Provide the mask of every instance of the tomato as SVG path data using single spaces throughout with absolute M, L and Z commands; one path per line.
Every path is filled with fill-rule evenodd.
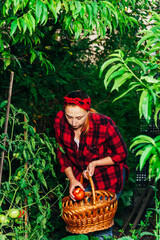
M 9 223 L 9 219 L 3 214 L 0 214 L 0 223 L 4 224 L 8 224 Z
M 19 214 L 20 216 L 20 211 L 18 209 L 14 209 L 14 208 L 10 210 L 9 211 L 9 215 L 8 213 L 9 217 L 14 218 L 12 219 L 18 218 Z
M 21 179 L 17 176 L 15 176 L 14 179 L 16 181 L 20 180 Z
M 18 218 L 22 217 L 25 213 L 25 211 L 23 210 L 21 210 L 19 215 Z
M 75 198 L 75 200 L 81 200 L 85 197 L 85 193 L 83 189 L 79 187 L 75 188 L 75 190 L 73 192 L 73 194 Z

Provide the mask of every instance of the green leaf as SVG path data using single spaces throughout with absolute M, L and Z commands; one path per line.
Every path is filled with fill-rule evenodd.
M 143 110 L 142 109 L 142 105 L 144 101 L 144 100 L 148 94 L 148 91 L 146 89 L 142 91 L 139 102 L 139 109 L 140 119 L 142 116 Z
M 133 57 L 132 58 L 128 58 L 124 61 L 127 63 L 128 62 L 133 62 L 139 65 L 142 69 L 145 75 L 146 71 L 146 69 L 144 64 L 140 61 L 137 59 Z
M 116 10 L 115 9 L 114 5 L 110 2 L 108 1 L 103 2 L 105 3 L 107 8 L 108 8 L 109 11 L 111 11 L 111 14 L 112 12 L 115 17 L 115 19 L 118 26 L 118 15 Z
M 93 17 L 97 17 L 98 11 L 98 6 L 97 2 L 91 2 L 92 9 L 93 13 Z
M 0 144 L 0 148 L 4 150 L 5 151 L 6 151 L 6 147 L 5 149 L 4 145 Z
M 154 236 L 155 238 L 155 234 L 150 232 L 142 231 L 144 232 L 140 233 L 140 237 L 146 236 L 151 235 L 149 236 Z
M 30 21 L 32 23 L 32 27 L 34 31 L 35 29 L 35 20 L 31 13 L 29 11 L 28 16 L 28 17 Z
M 57 17 L 58 19 L 57 14 L 55 7 L 53 3 L 53 1 L 51 1 L 51 2 L 48 6 L 52 13 L 55 19 L 55 24 L 57 21 Z
M 27 187 L 27 183 L 25 179 L 26 178 L 22 178 L 20 181 L 20 185 L 21 189 L 26 188 Z
M 141 76 L 142 81 L 144 79 L 146 82 L 155 84 L 160 82 L 160 80 L 156 79 L 152 76 Z
M 131 143 L 129 150 L 130 148 L 130 150 L 134 148 L 134 150 L 136 150 L 145 146 L 146 144 L 147 142 L 148 144 L 148 141 L 142 142 L 142 140 L 141 139 L 135 140 L 134 138 L 132 145 Z M 135 148 L 135 147 L 137 144 L 138 146 Z
M 160 141 L 160 135 L 159 135 L 155 137 L 154 140 L 156 143 Z
M 87 4 L 86 3 L 86 8 L 88 13 L 89 23 L 89 27 L 92 23 L 93 15 L 92 13 L 92 9 L 91 5 Z
M 149 53 L 151 53 L 156 52 L 160 50 L 160 43 L 155 44 L 150 50 Z M 157 52 L 157 54 L 158 54 L 158 53 Z
M 111 80 L 118 75 L 119 72 L 123 72 L 119 70 L 117 72 L 116 70 L 122 66 L 122 63 L 118 63 L 118 64 L 112 66 L 107 72 L 104 79 L 104 83 L 106 90 L 107 88 L 107 87 Z M 113 75 L 111 74 L 114 73 Z M 118 74 L 115 74 L 116 73 Z
M 140 135 L 136 137 L 132 140 L 135 141 L 140 140 L 142 144 L 143 143 L 150 143 L 154 146 L 156 146 L 153 138 L 150 137 L 146 135 Z
M 154 146 L 150 145 L 146 147 L 143 152 L 140 158 L 140 170 L 141 172 L 147 160 L 149 160 L 150 154 L 151 156 L 153 149 L 153 147 Z
M 127 79 L 129 79 L 133 77 L 132 73 L 127 72 L 122 75 L 122 76 L 115 78 L 113 88 L 112 86 L 111 92 L 116 89 L 118 92 L 119 87 L 125 83 Z
M 140 117 L 142 117 L 142 115 L 143 115 L 148 123 L 149 123 L 149 122 L 151 118 L 151 114 L 152 100 L 151 102 L 152 98 L 150 94 L 147 90 L 144 90 L 141 95 L 140 98 L 139 105 L 139 109 Z
M 11 23 L 11 27 L 10 36 L 14 36 L 13 35 L 15 32 L 17 28 L 17 19 L 15 20 Z
M 111 59 L 110 59 L 103 63 L 100 69 L 99 77 L 101 77 L 103 72 L 105 68 L 109 66 L 110 64 L 118 61 L 122 62 L 120 58 L 113 58 Z
M 42 1 L 38 0 L 36 3 L 36 18 L 37 22 L 39 22 L 41 17 L 43 5 Z
M 31 50 L 31 54 L 30 63 L 32 64 L 36 57 L 36 55 L 35 51 Z
M 139 47 L 144 41 L 148 40 L 153 37 L 153 33 L 151 32 L 149 32 L 149 33 L 142 37 L 138 43 L 137 46 L 138 49 Z
M 80 22 L 76 21 L 75 20 L 73 27 L 74 25 L 75 35 L 75 39 L 78 39 L 79 37 L 82 32 L 82 24 Z M 76 25 L 76 29 L 75 27 Z
M 45 3 L 43 3 L 42 10 L 41 20 L 41 24 L 45 24 L 47 22 L 48 18 L 48 11 L 47 7 Z
M 75 1 L 76 11 L 72 13 L 75 15 L 77 15 L 81 10 L 82 6 L 80 1 Z
M 69 9 L 68 2 L 64 0 L 63 1 L 63 5 L 65 9 L 66 13 L 68 13 Z
M 158 129 L 158 118 L 160 110 L 160 105 L 156 105 L 154 117 L 155 125 Z
M 65 30 L 69 30 L 68 29 L 72 21 L 72 17 L 70 15 L 66 15 L 64 20 L 65 26 Z
M 20 23 L 23 29 L 23 33 L 25 33 L 27 28 L 27 24 L 25 22 L 23 18 L 20 18 Z
M 156 169 L 156 175 L 155 182 L 159 182 L 158 181 L 160 178 L 160 167 Z M 160 212 L 160 208 L 158 211 Z
M 132 85 L 129 89 L 119 96 L 112 101 L 114 102 L 125 96 L 126 94 L 135 88 L 140 86 L 142 84 L 136 84 Z
M 56 13 L 60 13 L 59 12 L 61 8 L 61 1 L 57 1 L 59 2 L 56 1 L 56 5 L 57 3 L 56 9 Z
M 7 100 L 5 100 L 0 103 L 0 108 L 2 108 L 6 106 L 7 104 Z
M 47 183 L 43 175 L 39 170 L 38 173 L 38 177 L 41 183 L 44 185 L 47 190 L 48 188 Z
M 32 23 L 28 17 L 28 15 L 26 14 L 23 15 L 23 20 L 24 20 L 31 35 L 32 35 L 32 29 L 33 31 L 32 27 Z
M 68 236 L 61 239 L 62 240 L 89 240 L 88 236 L 82 234 L 80 235 L 72 236 Z

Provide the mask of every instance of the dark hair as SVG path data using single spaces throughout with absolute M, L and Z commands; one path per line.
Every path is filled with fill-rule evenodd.
M 85 91 L 81 90 L 76 90 L 74 91 L 73 91 L 67 94 L 67 97 L 74 98 L 79 98 L 83 100 L 84 99 L 90 98 Z

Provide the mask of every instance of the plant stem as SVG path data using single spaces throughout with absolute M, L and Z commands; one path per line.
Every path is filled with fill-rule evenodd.
M 134 73 L 128 66 L 124 61 L 124 63 L 125 67 L 129 70 L 132 75 L 144 86 L 146 87 L 146 85 L 140 80 L 141 79 L 137 77 Z
M 9 211 L 12 207 L 14 199 L 19 188 L 18 186 L 14 193 L 11 203 L 9 209 Z
M 58 185 L 53 189 L 52 189 L 48 192 L 41 198 L 39 199 L 40 201 L 44 199 L 49 193 L 54 191 L 58 186 Z M 38 202 L 36 202 L 23 206 L 23 208 L 31 206 L 36 204 Z

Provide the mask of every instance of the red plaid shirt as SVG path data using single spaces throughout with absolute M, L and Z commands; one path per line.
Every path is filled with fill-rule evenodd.
M 55 132 L 55 136 L 57 141 L 62 148 L 64 152 L 62 152 L 58 147 L 57 152 L 57 157 L 60 163 L 62 173 L 68 167 L 72 167 L 73 173 L 77 180 L 79 180 L 82 173 L 87 167 L 90 162 L 96 160 L 101 159 L 105 157 L 110 156 L 115 164 L 110 166 L 96 167 L 94 172 L 93 181 L 96 189 L 101 189 L 99 190 L 107 189 L 114 192 L 118 193 L 122 189 L 123 183 L 123 168 L 127 169 L 126 170 L 126 175 L 128 178 L 128 167 L 126 163 L 127 151 L 126 146 L 116 126 L 112 119 L 106 116 L 100 114 L 94 113 L 89 113 L 89 130 L 85 137 L 82 133 L 78 150 L 77 145 L 74 140 L 74 132 L 68 123 L 64 114 L 64 110 L 57 113 L 54 124 Z M 83 185 L 86 187 L 89 181 L 85 180 Z

